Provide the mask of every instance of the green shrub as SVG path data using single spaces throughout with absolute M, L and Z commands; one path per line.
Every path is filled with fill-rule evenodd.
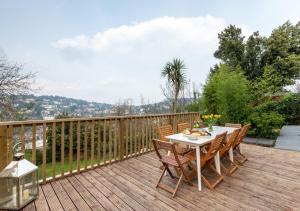
M 203 91 L 204 99 L 204 104 L 207 109 L 207 113 L 217 113 L 222 115 L 224 121 L 231 122 L 241 123 L 246 119 L 249 111 L 249 102 L 251 98 L 249 94 L 250 87 L 249 86 L 249 82 L 239 68 L 232 70 L 226 65 L 221 65 L 217 72 L 209 78 L 204 88 L 204 93 Z
M 195 101 L 194 101 L 186 106 L 186 109 L 190 112 L 197 112 L 204 113 L 205 111 L 204 103 L 203 101 L 203 97 L 200 97 L 200 98 Z
M 275 138 L 279 135 L 280 129 L 284 123 L 284 117 L 277 112 L 272 111 L 270 112 L 263 112 L 261 113 L 257 112 L 253 112 L 248 118 L 248 120 L 251 124 L 252 129 L 250 132 L 250 134 L 255 136 L 267 138 Z
M 296 121 L 296 120 L 300 118 L 300 94 L 298 93 L 292 93 L 285 96 L 281 99 L 276 101 L 268 101 L 256 107 L 255 108 L 254 110 L 261 113 L 262 112 L 268 112 L 272 111 L 277 112 L 282 115 L 285 119 L 287 124 L 288 123 L 292 123 Z

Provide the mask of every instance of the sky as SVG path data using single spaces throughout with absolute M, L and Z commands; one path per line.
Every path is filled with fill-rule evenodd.
M 5 55 L 11 62 L 18 62 L 24 66 L 24 72 L 36 72 L 35 85 L 38 89 L 34 94 L 41 95 L 57 95 L 98 102 L 114 103 L 127 98 L 132 98 L 135 104 L 140 104 L 141 95 L 148 102 L 158 102 L 164 98 L 160 87 L 166 83 L 161 77 L 160 72 L 165 63 L 176 57 L 183 59 L 187 68 L 186 73 L 191 82 L 199 85 L 204 84 L 210 68 L 218 61 L 213 57 L 213 52 L 217 49 L 218 43 L 217 34 L 230 24 L 241 27 L 244 35 L 248 36 L 253 32 L 258 30 L 262 35 L 269 36 L 272 30 L 288 20 L 294 23 L 300 21 L 300 0 L 254 0 L 250 1 L 242 0 L 212 0 L 208 1 L 192 0 L 110 0 L 103 1 L 89 0 L 84 1 L 74 0 L 0 0 L 0 53 Z

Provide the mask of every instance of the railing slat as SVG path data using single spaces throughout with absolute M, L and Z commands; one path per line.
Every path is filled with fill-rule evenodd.
M 88 123 L 89 122 L 85 121 L 84 130 L 84 170 L 87 170 L 88 162 L 88 151 L 87 153 L 88 147 Z
M 47 138 L 46 133 L 47 127 L 46 123 L 43 123 L 43 127 L 42 131 L 43 135 L 42 138 L 43 136 L 43 143 L 42 154 L 43 158 L 41 159 L 43 159 L 42 168 L 42 176 L 43 182 L 45 185 L 47 176 L 46 173 L 46 166 L 47 160 L 45 159 L 47 159 L 46 155 L 48 154 L 46 152 L 47 148 Z
M 130 142 L 130 156 L 132 156 L 132 152 L 133 142 L 133 120 L 134 119 L 130 118 L 130 124 L 129 122 L 130 129 L 130 133 L 129 131 L 130 134 L 130 138 L 129 136 Z
M 32 163 L 36 164 L 36 124 L 33 124 L 32 127 Z
M 56 122 L 52 123 L 52 179 L 55 180 L 56 174 Z
M 21 145 L 22 153 L 26 154 L 25 153 L 25 128 L 23 124 L 22 123 L 20 130 L 20 137 Z
M 91 166 L 93 169 L 94 165 L 94 141 L 95 137 L 94 132 L 95 134 L 94 127 L 94 120 L 92 120 L 91 127 Z
M 118 135 L 117 130 L 118 132 L 118 124 L 116 119 L 114 122 L 114 159 L 116 162 L 117 158 L 117 149 Z
M 126 119 L 125 124 L 125 148 L 126 152 L 125 155 L 127 159 L 128 157 L 128 134 L 129 136 L 128 131 L 128 123 L 129 119 Z
M 110 119 L 109 124 L 109 163 L 111 163 L 112 155 L 112 122 Z
M 106 164 L 106 120 L 104 120 L 103 129 L 103 163 Z
M 149 120 L 147 117 L 145 120 L 145 143 L 146 153 L 148 150 L 148 134 Z
M 98 121 L 97 140 L 97 165 L 99 166 L 101 162 L 101 125 L 100 123 L 102 122 Z
M 124 141 L 123 143 L 124 137 L 124 132 L 123 134 L 124 126 L 124 121 L 125 120 L 121 119 L 119 121 L 119 159 L 122 160 L 123 160 L 124 156 Z
M 69 135 L 69 173 L 72 174 L 73 170 L 73 122 L 70 122 Z
M 61 175 L 63 178 L 64 174 L 64 165 L 65 151 L 64 153 L 65 147 L 65 124 L 63 121 L 61 124 Z
M 134 122 L 134 128 L 133 126 L 134 134 L 134 153 L 136 156 L 137 150 L 137 120 L 135 117 Z
M 145 139 L 144 135 L 145 135 L 144 131 L 145 123 L 145 119 L 143 118 L 141 119 L 142 123 L 141 125 L 142 129 L 142 133 L 141 131 L 142 139 L 141 137 L 142 143 L 142 153 L 144 153 L 145 145 L 144 141 L 145 143 Z
M 81 155 L 80 150 L 81 152 L 81 146 L 80 148 L 81 142 L 80 144 L 81 140 L 80 141 L 81 137 L 80 139 L 81 131 L 81 124 L 79 120 L 77 123 L 77 172 L 80 173 L 81 169 Z

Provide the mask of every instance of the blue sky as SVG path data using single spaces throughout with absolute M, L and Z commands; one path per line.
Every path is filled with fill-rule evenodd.
M 264 0 L 242 1 L 233 0 L 221 1 L 162 0 L 158 1 L 135 0 L 105 1 L 76 1 L 56 0 L 48 1 L 28 0 L 24 1 L 10 0 L 2 0 L 0 8 L 0 51 L 4 52 L 8 59 L 24 64 L 25 71 L 37 72 L 36 85 L 41 89 L 37 94 L 52 94 L 101 102 L 115 103 L 121 99 L 132 98 L 137 105 L 140 101 L 140 95 L 151 102 L 163 99 L 160 88 L 164 82 L 160 77 L 160 70 L 164 63 L 174 57 L 179 57 L 185 60 L 188 75 L 192 82 L 199 84 L 204 83 L 210 67 L 216 62 L 212 55 L 217 46 L 217 33 L 231 23 L 240 26 L 246 36 L 258 29 L 262 35 L 269 35 L 273 29 L 288 20 L 294 23 L 300 20 L 300 1 L 294 0 Z

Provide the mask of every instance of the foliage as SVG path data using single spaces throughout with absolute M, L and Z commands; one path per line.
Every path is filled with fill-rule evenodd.
M 204 99 L 204 103 L 208 113 L 220 113 L 223 117 L 224 121 L 235 122 L 242 122 L 247 116 L 249 110 L 248 106 L 250 98 L 249 93 L 249 82 L 240 70 L 233 71 L 226 65 L 221 65 L 217 73 L 210 77 L 204 87 L 204 93 L 203 91 Z
M 205 98 L 201 97 L 199 98 L 195 101 L 194 101 L 186 106 L 187 111 L 190 112 L 198 112 L 203 113 L 205 112 L 204 99 Z
M 295 93 L 293 94 L 289 94 L 283 97 L 282 99 L 274 101 L 268 101 L 256 107 L 255 107 L 254 111 L 261 113 L 264 112 L 269 112 L 271 111 L 276 112 L 283 116 L 287 123 L 288 122 L 294 122 L 298 119 L 300 118 L 300 95 L 299 93 Z
M 217 58 L 222 60 L 226 64 L 233 68 L 237 67 L 238 65 L 241 66 L 243 60 L 244 54 L 244 49 L 245 47 L 243 43 L 244 39 L 241 29 L 233 25 L 231 25 L 226 28 L 219 34 L 218 33 L 219 42 L 219 46 L 217 50 L 215 51 L 214 56 Z
M 260 83 L 266 76 L 262 75 L 270 75 L 270 73 L 275 74 L 277 83 L 273 85 L 273 89 L 278 90 L 282 90 L 285 86 L 294 84 L 296 79 L 298 79 L 300 75 L 300 47 L 299 43 L 300 37 L 300 21 L 295 26 L 288 21 L 274 30 L 269 37 L 264 37 L 260 36 L 258 31 L 253 33 L 245 43 L 241 29 L 231 25 L 224 29 L 219 35 L 219 46 L 217 50 L 214 54 L 215 57 L 221 60 L 221 62 L 230 66 L 233 71 L 235 67 L 240 66 L 249 80 L 255 83 L 258 78 Z M 216 66 L 210 69 L 211 74 L 216 73 Z
M 264 69 L 263 74 L 261 77 L 257 78 L 257 80 L 256 81 L 252 83 L 252 89 L 257 101 L 261 101 L 261 99 L 266 97 L 275 93 L 282 92 L 283 88 L 281 84 L 283 84 L 284 77 L 277 72 L 272 65 L 266 65 Z
M 251 35 L 249 37 L 245 45 L 245 55 L 243 59 L 242 66 L 242 67 L 245 72 L 245 74 L 250 81 L 252 81 L 259 77 L 263 74 L 263 71 L 261 65 L 263 52 L 264 48 L 264 44 L 265 38 L 260 36 L 258 30 Z
M 251 124 L 251 125 L 254 130 L 254 135 L 256 136 L 268 138 L 276 138 L 284 122 L 284 117 L 277 112 L 272 111 L 270 112 L 260 112 L 256 111 L 256 112 L 251 113 L 248 119 L 248 120 Z
M 184 61 L 178 58 L 174 58 L 171 62 L 167 62 L 163 68 L 161 72 L 161 76 L 165 78 L 167 78 L 167 82 L 166 87 L 163 91 L 164 95 L 172 101 L 172 110 L 175 114 L 178 110 L 178 98 L 181 91 L 183 91 L 187 82 L 185 71 L 186 67 L 185 66 Z
M 202 118 L 205 125 L 208 126 L 216 125 L 221 117 L 221 115 L 215 114 L 209 114 L 207 115 L 202 115 Z

